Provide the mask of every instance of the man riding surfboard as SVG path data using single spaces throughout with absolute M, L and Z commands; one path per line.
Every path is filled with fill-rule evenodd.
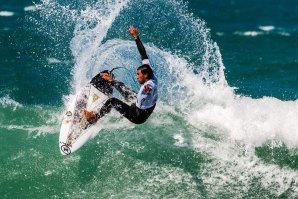
M 130 105 L 118 99 L 113 97 L 108 99 L 100 110 L 96 113 L 92 112 L 84 111 L 84 114 L 88 122 L 94 123 L 106 114 L 110 112 L 112 108 L 116 109 L 117 111 L 133 123 L 138 124 L 144 123 L 149 117 L 153 111 L 155 107 L 158 96 L 157 90 L 158 86 L 158 81 L 151 66 L 150 62 L 144 47 L 138 35 L 138 32 L 136 28 L 131 25 L 129 30 L 132 37 L 135 39 L 138 50 L 141 56 L 142 61 L 142 65 L 137 68 L 136 78 L 141 85 L 141 87 L 138 93 L 133 91 L 127 87 L 121 82 L 116 81 L 109 73 L 100 73 L 100 77 L 108 82 L 113 86 L 128 100 L 132 100 L 136 99 L 136 102 Z

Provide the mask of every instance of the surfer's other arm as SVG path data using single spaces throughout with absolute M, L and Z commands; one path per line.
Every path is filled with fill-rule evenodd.
M 134 26 L 130 26 L 130 30 L 129 28 L 130 33 L 134 39 L 135 39 L 138 50 L 141 56 L 142 60 L 147 59 L 148 59 L 148 58 L 145 48 L 142 43 L 138 35 L 138 31 L 137 30 Z
M 107 81 L 110 82 L 111 85 L 114 86 L 125 99 L 125 100 L 129 101 L 133 101 L 136 97 L 137 93 L 131 89 L 125 86 L 125 84 L 114 79 L 110 74 L 106 73 L 102 73 L 100 74 L 101 78 L 102 78 Z

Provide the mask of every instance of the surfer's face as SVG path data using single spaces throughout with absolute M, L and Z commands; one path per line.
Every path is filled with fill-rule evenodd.
M 137 74 L 136 77 L 140 84 L 144 84 L 145 83 L 147 79 L 147 75 L 143 75 L 141 71 L 142 70 L 137 70 Z

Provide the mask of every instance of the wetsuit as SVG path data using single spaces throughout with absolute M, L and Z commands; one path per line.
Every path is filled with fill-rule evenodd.
M 132 122 L 138 124 L 144 123 L 149 117 L 153 111 L 158 97 L 157 90 L 158 82 L 156 77 L 153 72 L 153 77 L 142 85 L 138 93 L 136 93 L 132 90 L 128 88 L 122 83 L 115 80 L 111 83 L 124 97 L 128 101 L 137 101 L 129 105 L 120 100 L 116 98 L 109 98 L 100 110 L 98 114 L 96 114 L 97 118 L 102 118 L 105 114 L 110 112 L 113 107 L 125 117 Z M 142 64 L 148 64 L 151 68 L 151 65 L 147 55 L 144 46 L 138 36 L 136 40 L 137 47 L 142 59 Z M 144 85 L 150 88 L 150 93 L 146 93 L 144 89 Z

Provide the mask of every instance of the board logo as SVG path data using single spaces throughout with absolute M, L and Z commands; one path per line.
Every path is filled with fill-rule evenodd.
M 68 116 L 72 116 L 72 112 L 71 111 L 67 111 L 66 114 Z
M 69 155 L 71 152 L 71 150 L 68 145 L 64 144 L 61 146 L 61 150 L 64 154 Z
M 93 96 L 93 102 L 94 102 L 99 99 L 99 96 L 95 94 Z

